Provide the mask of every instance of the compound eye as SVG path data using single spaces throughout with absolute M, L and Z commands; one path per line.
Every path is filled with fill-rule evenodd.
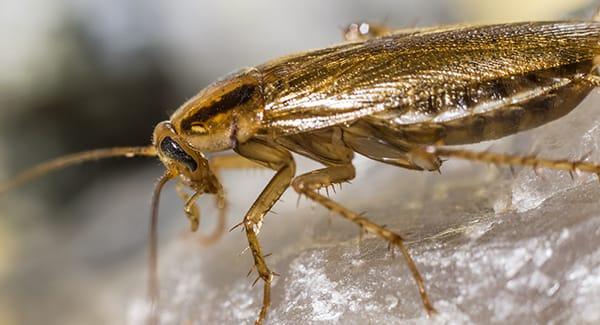
M 188 167 L 190 171 L 194 171 L 198 168 L 196 161 L 183 150 L 173 139 L 169 137 L 165 137 L 161 142 L 160 147 L 161 151 L 168 157 L 172 159 L 182 163 Z

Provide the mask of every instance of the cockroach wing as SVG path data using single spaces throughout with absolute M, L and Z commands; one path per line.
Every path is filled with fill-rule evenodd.
M 359 119 L 402 134 L 406 128 L 427 126 L 436 129 L 436 135 L 413 139 L 418 142 L 438 141 L 447 136 L 435 128 L 467 118 L 480 117 L 476 122 L 492 118 L 508 108 L 517 110 L 532 108 L 531 101 L 555 98 L 561 91 L 573 95 L 571 106 L 576 105 L 593 87 L 581 78 L 592 71 L 594 58 L 600 54 L 600 22 L 531 22 L 482 26 L 465 26 L 424 30 L 410 34 L 396 34 L 363 42 L 350 43 L 282 58 L 257 67 L 263 73 L 263 89 L 265 100 L 264 126 L 267 132 L 282 134 L 302 133 L 335 125 L 350 126 Z M 480 139 L 471 138 L 473 134 L 457 134 L 447 139 L 449 143 L 464 143 L 502 136 L 514 130 L 496 131 L 489 129 L 472 131 L 493 134 L 479 134 Z M 523 123 L 522 129 L 538 125 L 565 112 L 550 113 L 539 121 Z M 559 104 L 543 103 L 546 111 Z M 519 116 L 528 114 L 520 112 L 512 115 Z

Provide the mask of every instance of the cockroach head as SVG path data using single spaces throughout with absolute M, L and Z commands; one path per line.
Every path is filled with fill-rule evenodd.
M 245 69 L 228 76 L 208 86 L 180 107 L 171 117 L 171 123 L 175 131 L 197 150 L 204 152 L 221 151 L 237 147 L 238 143 L 243 143 L 254 135 L 260 126 L 263 115 L 264 101 L 262 93 L 260 73 L 255 69 Z
M 153 136 L 153 143 L 160 159 L 172 176 L 178 175 L 186 185 L 199 192 L 215 194 L 222 190 L 221 185 L 216 177 L 211 171 L 207 160 L 202 153 L 193 148 L 177 134 L 169 121 L 165 121 L 158 124 L 155 128 Z

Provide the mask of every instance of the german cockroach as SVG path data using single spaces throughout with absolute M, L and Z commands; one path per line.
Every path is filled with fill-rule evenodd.
M 269 269 L 257 237 L 265 215 L 288 187 L 361 227 L 365 231 L 380 237 L 400 249 L 416 283 L 425 311 L 430 315 L 436 313 L 422 277 L 400 235 L 320 194 L 317 190 L 352 180 L 356 176 L 352 160 L 355 153 L 384 163 L 418 171 L 439 171 L 443 158 L 455 158 L 497 165 L 518 166 L 600 174 L 600 165 L 583 161 L 549 160 L 531 156 L 522 156 L 454 149 L 448 146 L 475 143 L 499 138 L 539 126 L 561 117 L 573 110 L 600 82 L 597 68 L 600 57 L 600 18 L 592 21 L 529 22 L 480 26 L 470 25 L 410 29 L 395 31 L 383 26 L 353 25 L 344 33 L 350 40 L 339 45 L 282 57 L 228 76 L 208 86 L 180 107 L 169 119 L 156 125 L 151 146 L 94 150 L 68 156 L 39 165 L 1 185 L 1 192 L 53 170 L 90 160 L 112 157 L 157 156 L 167 169 L 153 192 L 150 232 L 150 296 L 155 303 L 158 295 L 156 268 L 156 225 L 160 191 L 167 181 L 177 178 L 185 212 L 194 231 L 199 226 L 199 212 L 195 202 L 201 194 L 215 194 L 220 208 L 225 208 L 223 189 L 216 171 L 223 168 L 243 168 L 260 166 L 275 171 L 275 175 L 250 208 L 240 224 L 245 231 L 256 269 L 264 283 L 263 302 L 256 322 L 261 323 L 267 316 L 273 272 Z M 296 177 L 293 152 L 324 164 L 323 168 Z M 206 158 L 204 154 L 232 150 L 235 155 Z M 220 235 L 220 231 L 205 239 L 209 243 Z M 183 188 L 189 188 L 194 194 L 187 195 Z M 221 212 L 221 230 L 224 216 Z

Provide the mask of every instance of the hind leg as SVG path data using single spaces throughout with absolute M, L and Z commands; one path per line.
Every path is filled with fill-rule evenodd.
M 454 158 L 485 163 L 500 166 L 519 166 L 530 167 L 535 170 L 546 169 L 566 171 L 572 173 L 582 172 L 596 174 L 600 179 L 600 164 L 592 163 L 579 160 L 580 161 L 542 159 L 534 155 L 515 155 L 487 152 L 479 152 L 469 150 L 430 146 L 414 149 L 413 153 L 420 156 L 424 159 L 439 159 L 439 157 Z

